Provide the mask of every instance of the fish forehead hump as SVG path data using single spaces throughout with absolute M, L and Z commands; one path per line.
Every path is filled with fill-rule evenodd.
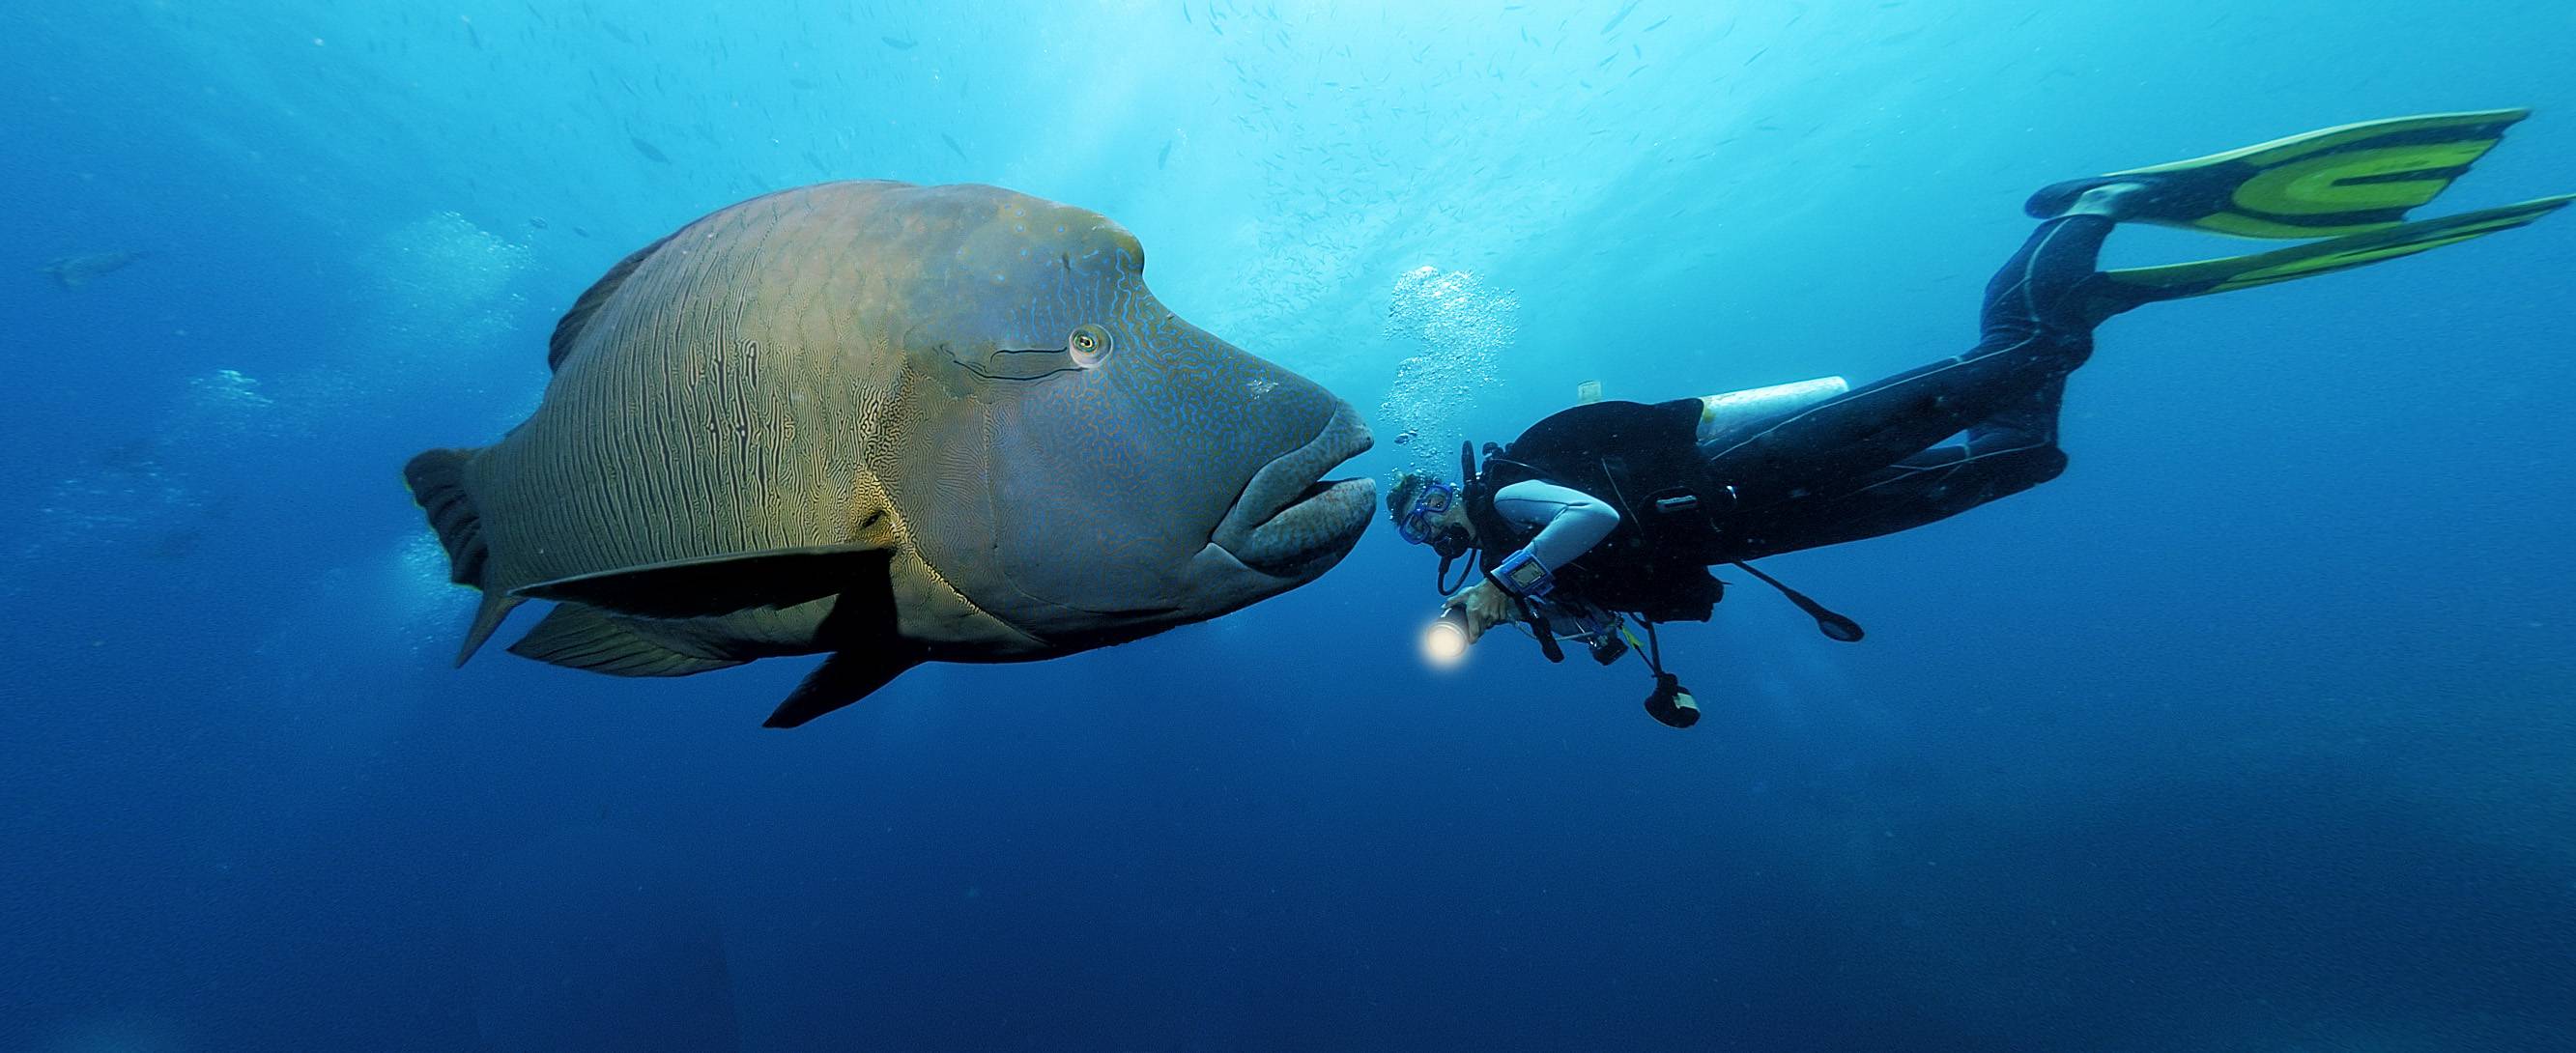
M 913 343 L 1000 343 L 1015 346 L 1061 346 L 1061 327 L 1080 301 L 1097 299 L 1143 271 L 1144 249 L 1131 232 L 1096 212 L 986 185 L 952 185 L 931 187 L 899 186 L 872 190 L 881 220 L 864 265 L 877 270 L 905 313 Z
M 635 369 L 637 360 L 700 354 L 685 338 L 726 334 L 802 360 L 821 358 L 887 383 L 904 354 L 939 355 L 947 346 L 1061 344 L 1063 318 L 1076 301 L 1100 298 L 1142 272 L 1143 249 L 1132 233 L 1098 213 L 987 185 L 920 186 L 892 181 L 849 181 L 796 188 L 745 201 L 700 218 L 639 255 L 633 272 L 564 357 L 617 357 L 616 370 Z
M 1142 274 L 1144 250 L 1132 232 L 1096 212 L 988 185 L 921 186 L 891 181 L 846 181 L 790 189 L 730 206 L 683 228 L 638 271 L 664 263 L 733 285 L 739 294 L 800 316 L 803 337 L 875 335 L 870 351 L 926 351 L 936 346 L 993 343 L 1031 346 L 1059 340 L 1066 311 Z

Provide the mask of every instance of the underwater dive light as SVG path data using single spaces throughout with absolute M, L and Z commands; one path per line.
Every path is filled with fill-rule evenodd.
M 1436 668 L 1449 669 L 1463 661 L 1469 647 L 1467 614 L 1462 607 L 1447 607 L 1436 619 L 1425 626 L 1420 637 L 1420 650 L 1425 661 Z

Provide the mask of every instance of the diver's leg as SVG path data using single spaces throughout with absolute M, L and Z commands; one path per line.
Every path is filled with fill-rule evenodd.
M 1841 485 L 1741 514 L 1727 521 L 1730 556 L 1745 559 L 1875 537 L 1923 526 L 2035 486 L 2061 475 L 2068 460 L 2055 443 L 2056 420 L 2065 382 L 2063 376 L 2044 384 L 2025 401 L 1972 428 L 1961 436 Z
M 2056 397 L 2065 376 L 2090 357 L 2092 327 L 2101 316 L 2092 296 L 2095 258 L 2114 223 L 2105 206 L 2096 211 L 2080 203 L 2077 211 L 2045 221 L 1987 286 L 1981 343 L 1965 354 L 1901 373 L 1737 435 L 1722 436 L 1702 448 L 1715 480 L 1735 488 L 1737 510 L 1753 514 L 1781 503 L 1835 491 L 1929 450 L 1944 438 L 1968 431 L 1971 441 L 1989 429 L 1988 445 L 2009 448 L 2054 443 Z M 2036 444 L 2012 438 L 2037 435 Z

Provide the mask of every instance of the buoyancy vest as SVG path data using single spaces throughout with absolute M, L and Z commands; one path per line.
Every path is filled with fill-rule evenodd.
M 1572 407 L 1537 422 L 1509 445 L 1491 453 L 1461 494 L 1476 534 L 1482 568 L 1490 571 L 1538 532 L 1512 522 L 1494 507 L 1495 494 L 1516 482 L 1538 480 L 1578 490 L 1612 506 L 1621 516 L 1616 530 L 1566 567 L 1550 567 L 1559 588 L 1607 609 L 1637 614 L 1649 621 L 1707 620 L 1723 588 L 1706 567 L 1724 560 L 1718 528 L 1732 502 L 1732 490 L 1710 476 L 1695 444 L 1702 400 L 1687 398 L 1653 404 L 1606 401 Z

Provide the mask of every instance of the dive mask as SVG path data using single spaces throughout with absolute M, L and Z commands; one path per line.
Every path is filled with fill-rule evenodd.
M 1399 533 L 1408 542 L 1414 544 L 1435 543 L 1440 532 L 1438 520 L 1456 503 L 1457 489 L 1444 482 L 1426 479 L 1412 499 L 1410 506 L 1398 522 Z

